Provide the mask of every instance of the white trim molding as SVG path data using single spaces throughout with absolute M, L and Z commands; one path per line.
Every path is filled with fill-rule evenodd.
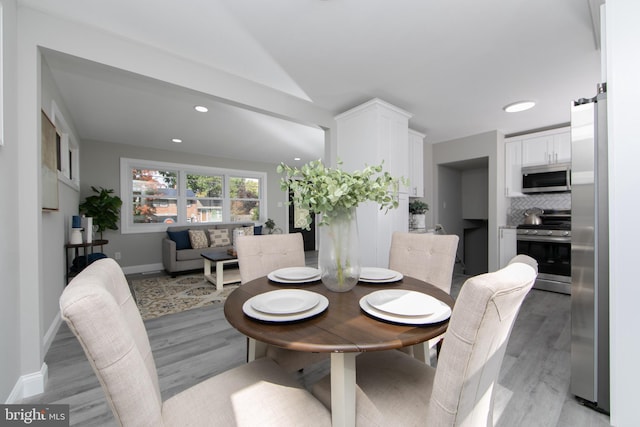
M 18 380 L 10 394 L 4 404 L 9 404 L 20 403 L 23 399 L 43 393 L 44 391 L 48 376 L 48 366 L 44 362 L 41 367 L 40 371 L 29 374 L 22 375 Z

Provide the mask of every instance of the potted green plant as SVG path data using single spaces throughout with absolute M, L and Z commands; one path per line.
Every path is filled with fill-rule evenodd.
M 115 190 L 102 188 L 98 189 L 92 186 L 91 188 L 95 194 L 87 197 L 79 206 L 79 212 L 93 218 L 93 225 L 96 232 L 100 233 L 100 237 L 101 241 L 104 230 L 118 230 L 118 222 L 120 215 L 120 209 L 122 205 L 122 200 L 117 196 L 113 194 Z
M 266 222 L 265 220 L 264 226 L 267 230 L 269 235 L 270 234 L 273 234 L 275 227 L 275 221 L 270 218 L 268 218 Z
M 409 212 L 411 215 L 411 220 L 412 228 L 421 229 L 426 227 L 425 222 L 425 215 L 429 208 L 427 204 L 421 200 L 414 200 L 409 203 Z

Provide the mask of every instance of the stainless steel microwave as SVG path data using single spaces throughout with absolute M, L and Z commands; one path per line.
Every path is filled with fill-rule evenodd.
M 571 191 L 571 163 L 558 163 L 546 165 L 525 167 L 522 168 L 522 192 L 527 194 L 558 192 L 567 192 Z

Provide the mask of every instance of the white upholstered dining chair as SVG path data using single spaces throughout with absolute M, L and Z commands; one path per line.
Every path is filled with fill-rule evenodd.
M 459 239 L 457 235 L 438 235 L 422 233 L 395 232 L 392 237 L 389 259 L 389 268 L 399 272 L 406 276 L 410 276 L 434 285 L 446 292 L 450 293 Z M 430 362 L 429 352 L 441 342 L 443 336 L 439 336 L 417 346 L 401 349 L 406 353 L 414 355 L 423 362 Z
M 301 233 L 293 233 L 289 234 L 280 234 L 249 236 L 240 236 L 236 242 L 241 282 L 245 283 L 260 277 L 264 276 L 277 269 L 289 267 L 301 267 L 305 266 L 305 259 L 303 238 Z
M 395 232 L 392 236 L 389 259 L 389 268 L 400 272 L 404 275 L 413 277 L 436 286 L 446 292 L 450 294 L 452 279 L 459 239 L 457 235 L 438 235 L 422 233 Z
M 60 297 L 61 315 L 80 342 L 90 363 L 100 382 L 115 419 L 122 426 L 209 426 L 213 425 L 236 426 L 331 425 L 331 417 L 328 410 L 272 360 L 263 359 L 235 368 L 203 381 L 162 402 L 155 364 L 144 324 L 129 289 L 127 281 L 118 264 L 113 259 L 103 259 L 93 263 L 72 280 Z
M 281 234 L 250 236 L 242 236 L 237 239 L 236 245 L 241 281 L 243 283 L 265 276 L 277 269 L 289 267 L 305 267 L 305 259 L 303 238 L 301 233 L 292 233 L 290 234 Z M 317 362 L 327 359 L 328 355 L 324 353 L 315 353 L 294 351 L 268 345 L 265 356 L 275 361 L 288 372 L 295 372 Z
M 524 255 L 518 255 L 504 268 L 498 271 L 473 277 L 466 281 L 456 301 L 444 340 L 436 369 L 398 351 L 388 351 L 364 353 L 356 358 L 356 398 L 372 402 L 385 419 L 385 425 L 404 426 L 463 426 L 468 427 L 493 426 L 493 394 L 512 327 L 524 299 L 534 283 L 537 273 L 537 265 L 533 259 Z M 313 386 L 313 393 L 330 408 L 330 377 L 325 377 Z

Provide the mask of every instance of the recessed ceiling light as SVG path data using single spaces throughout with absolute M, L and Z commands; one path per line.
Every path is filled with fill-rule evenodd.
M 208 112 L 208 108 L 204 106 L 203 106 L 198 105 L 193 108 L 197 111 L 203 113 Z
M 519 101 L 505 106 L 503 109 L 506 112 L 512 113 L 513 112 L 519 112 L 527 110 L 532 108 L 537 104 L 533 101 Z
M 183 142 L 182 139 L 178 138 L 173 138 L 171 141 L 174 143 L 178 144 Z
M 295 156 L 294 161 L 299 161 L 302 159 L 300 157 L 296 157 Z

